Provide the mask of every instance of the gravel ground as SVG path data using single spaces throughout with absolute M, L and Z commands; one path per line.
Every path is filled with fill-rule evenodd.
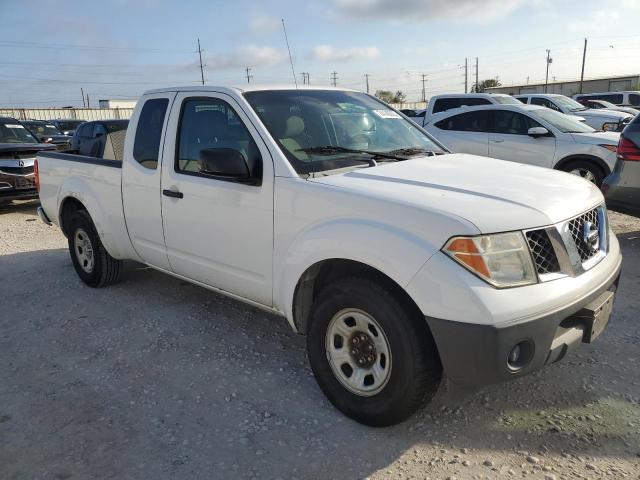
M 520 478 L 535 479 L 612 478 L 640 479 L 640 381 L 638 316 L 640 281 L 640 220 L 611 213 L 612 223 L 622 243 L 626 261 L 612 324 L 594 345 L 584 345 L 578 354 L 514 382 L 470 392 L 447 384 L 430 405 L 401 425 L 384 429 L 370 429 L 346 419 L 329 404 L 315 383 L 307 362 L 303 338 L 292 333 L 285 320 L 131 263 L 120 285 L 97 290 L 84 286 L 73 271 L 61 232 L 38 221 L 33 201 L 0 208 L 0 446 L 0 479 L 237 479 L 412 478 L 421 479 Z

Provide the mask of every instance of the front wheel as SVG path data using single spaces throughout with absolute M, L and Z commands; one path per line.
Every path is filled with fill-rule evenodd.
M 323 290 L 314 303 L 310 328 L 307 339 L 308 354 L 312 369 L 319 385 L 330 401 L 345 414 L 359 422 L 373 426 L 386 426 L 400 422 L 412 414 L 437 391 L 443 373 L 435 345 L 424 319 L 418 311 L 384 285 L 366 278 L 351 277 L 337 280 Z
M 581 177 L 600 187 L 605 177 L 604 171 L 597 165 L 592 162 L 582 160 L 578 160 L 567 163 L 562 169 L 564 171 Z
M 103 287 L 115 283 L 119 280 L 122 269 L 122 261 L 115 259 L 105 250 L 89 214 L 83 209 L 73 214 L 66 230 L 68 234 L 68 246 L 74 269 L 83 282 L 92 287 Z

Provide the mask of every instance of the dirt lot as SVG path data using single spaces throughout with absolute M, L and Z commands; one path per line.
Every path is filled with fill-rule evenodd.
M 577 354 L 524 379 L 474 392 L 447 385 L 433 403 L 402 425 L 385 429 L 366 428 L 345 418 L 328 403 L 315 383 L 306 359 L 303 338 L 292 333 L 284 320 L 132 263 L 118 286 L 97 290 L 83 286 L 70 265 L 64 237 L 57 229 L 43 225 L 34 214 L 34 202 L 0 208 L 0 479 L 235 479 L 414 478 L 418 479 L 517 478 L 539 479 L 608 478 L 640 478 L 640 296 L 640 220 L 611 214 L 625 254 L 623 276 L 611 326 L 593 346 L 585 345 Z

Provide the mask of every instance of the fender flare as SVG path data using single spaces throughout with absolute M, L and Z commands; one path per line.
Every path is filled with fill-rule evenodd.
M 344 218 L 334 219 L 315 225 L 299 234 L 285 251 L 287 255 L 279 263 L 283 266 L 274 284 L 274 298 L 279 311 L 283 311 L 291 326 L 296 329 L 293 310 L 296 288 L 307 271 L 318 263 L 330 260 L 346 260 L 362 264 L 383 274 L 403 289 L 411 297 L 406 291 L 406 287 L 421 268 L 440 247 L 432 245 L 426 240 L 401 229 L 386 224 L 362 219 Z
M 555 164 L 554 169 L 558 170 L 562 170 L 563 166 L 572 161 L 580 160 L 585 161 L 590 161 L 596 164 L 604 171 L 605 177 L 609 175 L 612 171 L 605 161 L 598 157 L 593 155 L 587 154 L 573 154 L 562 158 Z

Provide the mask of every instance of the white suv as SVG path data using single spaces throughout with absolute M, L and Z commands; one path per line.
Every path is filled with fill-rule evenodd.
M 427 124 L 432 116 L 439 113 L 453 109 L 464 107 L 495 104 L 512 104 L 519 105 L 523 103 L 512 96 L 505 94 L 483 93 L 469 93 L 467 94 L 447 94 L 437 95 L 430 98 L 425 114 L 421 118 L 413 119 L 418 124 L 423 126 Z
M 578 117 L 584 120 L 586 124 L 597 130 L 622 131 L 627 124 L 633 119 L 633 115 L 626 113 L 603 109 L 601 110 L 590 109 L 570 98 L 564 95 L 556 94 L 533 94 L 529 95 L 519 95 L 515 98 L 526 104 L 539 105 L 565 114 Z
M 616 161 L 616 148 L 620 134 L 612 132 L 597 132 L 587 125 L 568 116 L 544 107 L 529 105 L 487 105 L 453 110 L 434 116 L 424 128 L 455 153 L 468 153 L 552 168 L 580 175 L 598 185 L 612 171 Z

